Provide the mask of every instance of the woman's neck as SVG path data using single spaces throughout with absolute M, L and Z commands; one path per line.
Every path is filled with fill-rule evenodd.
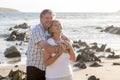
M 59 34 L 55 34 L 54 36 L 53 34 L 53 39 L 56 41 L 60 41 L 61 39 L 61 35 Z

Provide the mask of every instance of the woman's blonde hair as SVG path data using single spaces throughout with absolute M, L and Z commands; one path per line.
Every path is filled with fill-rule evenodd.
M 50 35 L 51 38 L 54 34 L 51 29 L 51 27 L 52 27 L 54 23 L 59 22 L 61 21 L 58 20 L 52 20 L 52 24 L 51 25 L 48 29 L 48 31 Z

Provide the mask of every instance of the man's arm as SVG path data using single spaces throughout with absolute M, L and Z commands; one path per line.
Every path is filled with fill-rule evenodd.
M 45 51 L 46 49 L 48 53 L 52 53 L 56 52 L 59 46 L 60 45 L 50 45 L 47 41 L 41 40 L 43 41 L 38 42 L 38 45 L 45 49 Z
M 62 34 L 61 38 L 66 41 L 69 41 L 70 43 L 70 39 L 66 36 L 63 34 Z

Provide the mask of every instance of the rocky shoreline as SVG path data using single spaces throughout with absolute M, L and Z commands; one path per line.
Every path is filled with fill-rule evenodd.
M 116 52 L 111 48 L 107 48 L 107 44 L 101 44 L 94 42 L 89 44 L 83 41 L 79 40 L 77 41 L 73 41 L 73 46 L 77 54 L 77 59 L 75 63 L 73 63 L 73 67 L 74 75 L 75 80 L 77 80 L 77 78 L 79 75 L 79 74 L 83 75 L 79 72 L 81 72 L 81 70 L 85 70 L 83 71 L 84 75 L 82 76 L 86 77 L 86 79 L 79 77 L 79 79 L 86 80 L 111 80 L 109 79 L 104 79 L 99 73 L 95 72 L 94 73 L 94 69 L 96 72 L 98 67 L 99 68 L 105 72 L 107 71 L 102 69 L 109 67 L 110 67 L 110 70 L 113 70 L 115 65 L 116 69 L 116 71 L 117 69 L 119 74 L 120 72 L 120 55 L 116 55 Z M 29 34 L 26 32 L 19 32 L 19 29 L 30 29 L 30 27 L 27 23 L 23 23 L 10 28 L 9 30 L 11 30 L 11 33 L 7 39 L 4 40 L 11 41 L 20 41 L 20 43 L 13 46 L 11 46 L 5 50 L 4 54 L 6 55 L 4 56 L 8 58 L 21 57 L 20 49 L 18 49 L 17 45 L 21 46 L 23 43 L 27 43 L 29 39 Z M 7 78 L 11 78 L 13 80 L 25 80 L 26 72 L 26 67 L 21 68 L 21 66 L 19 67 L 19 65 L 15 65 L 14 69 L 15 67 L 19 68 L 17 70 L 12 71 L 12 68 L 9 68 L 9 70 L 7 70 L 6 75 L 2 75 L 4 72 L 4 68 L 0 69 L 0 80 L 10 80 Z M 104 29 L 100 28 L 96 28 L 99 29 L 101 29 L 101 32 L 108 32 L 113 34 L 117 34 L 120 35 L 120 28 L 112 26 L 108 26 L 108 27 Z M 94 75 L 91 71 L 90 73 L 91 70 L 88 69 L 93 69 Z M 110 79 L 113 80 L 119 80 L 117 79 Z M 108 63 L 108 62 L 105 61 L 109 61 L 109 66 Z M 120 78 L 118 75 L 117 77 L 120 79 Z M 1 62 L 0 62 L 1 65 L 3 63 Z M 77 70 L 78 70 L 78 72 L 74 71 Z M 87 70 L 88 72 L 86 72 Z M 107 64 L 107 67 L 106 66 Z M 98 75 L 100 76 L 97 76 Z

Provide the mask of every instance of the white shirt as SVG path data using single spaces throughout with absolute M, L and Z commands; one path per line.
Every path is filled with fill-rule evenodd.
M 69 53 L 62 53 L 60 57 L 52 64 L 46 67 L 46 78 L 55 78 L 64 77 L 72 74 L 72 70 L 69 59 L 70 57 Z M 48 39 L 48 43 L 52 45 L 56 45 L 56 42 L 55 44 L 54 39 L 50 38 Z M 53 57 L 55 54 L 52 54 Z

